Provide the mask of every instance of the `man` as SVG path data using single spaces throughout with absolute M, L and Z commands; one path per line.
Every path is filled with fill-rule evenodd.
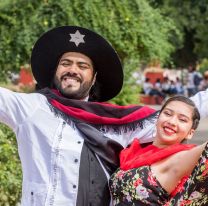
M 133 138 L 138 137 L 141 143 L 151 142 L 154 131 L 154 122 L 157 112 L 150 108 L 135 106 L 127 106 L 123 107 L 99 102 L 108 101 L 118 94 L 121 89 L 123 81 L 122 67 L 118 56 L 110 44 L 98 34 L 84 28 L 72 26 L 63 26 L 51 30 L 42 35 L 33 48 L 31 59 L 32 70 L 40 91 L 31 94 L 17 93 L 1 88 L 0 93 L 0 119 L 14 130 L 17 138 L 19 153 L 23 169 L 22 206 L 88 206 L 105 206 L 110 204 L 110 198 L 107 181 L 110 175 L 118 165 L 118 155 L 120 150 L 131 142 Z M 208 91 L 201 93 L 194 97 L 196 103 L 203 114 L 207 114 Z

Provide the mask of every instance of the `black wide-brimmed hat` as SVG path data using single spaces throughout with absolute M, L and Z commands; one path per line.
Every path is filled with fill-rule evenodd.
M 38 40 L 35 44 L 32 51 L 31 60 L 32 71 L 35 78 L 38 84 L 39 88 L 50 87 L 52 81 L 58 64 L 58 61 L 63 54 L 67 52 L 78 52 L 83 54 L 87 56 L 92 60 L 94 68 L 97 72 L 96 80 L 99 86 L 100 90 L 100 97 L 95 101 L 106 101 L 111 99 L 117 95 L 120 91 L 122 87 L 123 83 L 123 72 L 121 63 L 119 58 L 116 52 L 113 48 L 103 37 L 96 33 L 90 30 L 81 27 L 73 26 L 61 26 L 53 29 L 43 34 Z

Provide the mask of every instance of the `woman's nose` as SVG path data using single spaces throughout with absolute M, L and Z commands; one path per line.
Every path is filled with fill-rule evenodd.
M 176 116 L 172 116 L 169 120 L 168 122 L 172 125 L 176 125 L 177 123 L 177 117 Z

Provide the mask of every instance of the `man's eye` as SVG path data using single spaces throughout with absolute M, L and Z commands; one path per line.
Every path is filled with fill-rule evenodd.
M 69 66 L 71 64 L 64 62 L 60 64 L 63 66 Z
M 80 69 L 84 69 L 82 70 L 87 69 L 88 69 L 88 66 L 86 65 L 80 65 Z
M 64 61 L 63 61 L 58 64 L 65 67 L 70 66 L 70 62 Z

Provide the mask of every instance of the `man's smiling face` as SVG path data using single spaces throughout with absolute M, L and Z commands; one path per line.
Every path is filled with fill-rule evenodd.
M 93 64 L 90 58 L 83 54 L 75 52 L 68 52 L 63 54 L 59 61 L 58 65 L 54 79 L 54 83 L 56 87 L 61 93 L 63 95 L 68 98 L 81 100 L 86 98 L 89 94 L 91 88 L 95 81 L 96 76 L 94 74 Z

